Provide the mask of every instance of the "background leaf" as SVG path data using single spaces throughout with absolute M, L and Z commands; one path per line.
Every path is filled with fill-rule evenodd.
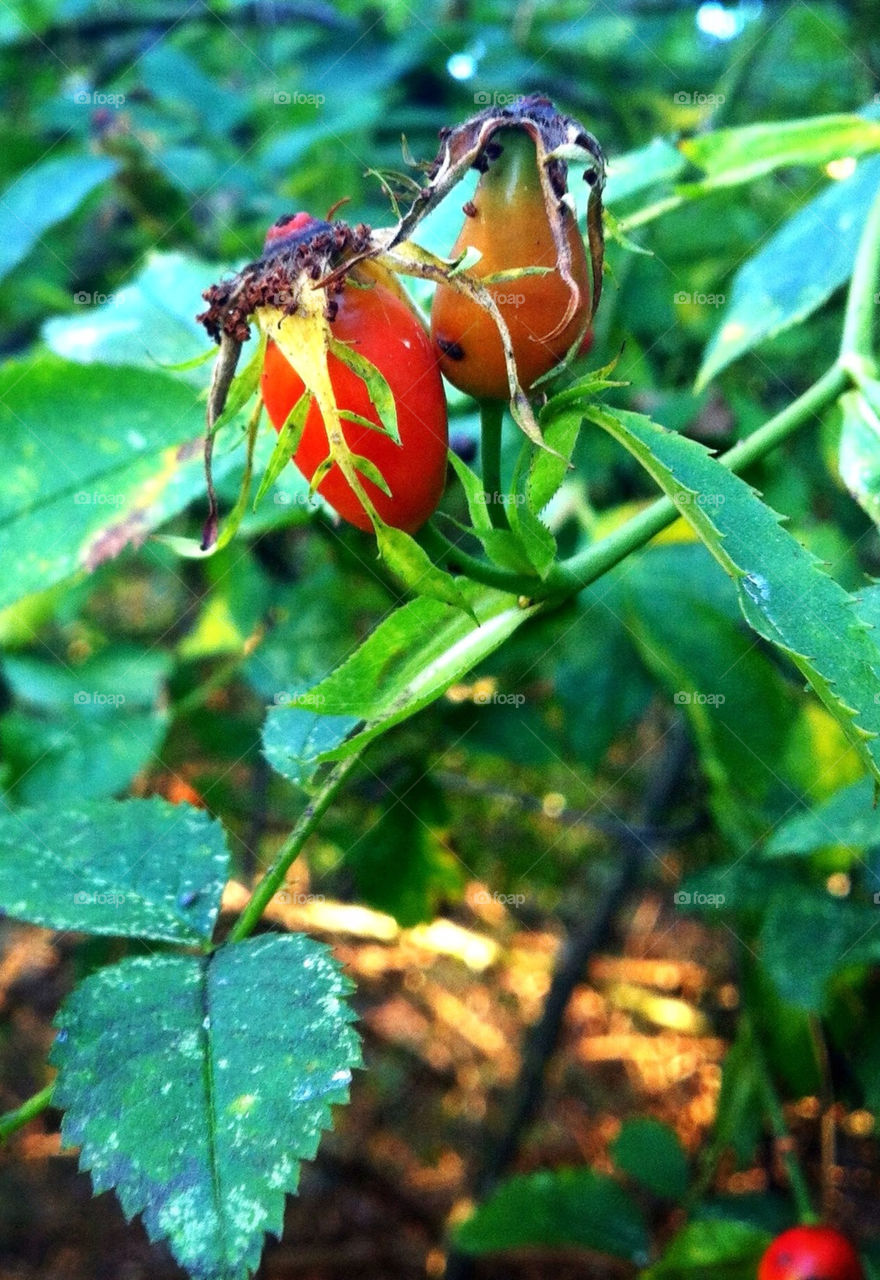
M 30 363 L 8 364 L 0 373 L 0 465 L 5 481 L 0 499 L 0 556 L 7 567 L 0 590 L 0 607 L 114 556 L 129 543 L 142 541 L 151 529 L 184 507 L 204 486 L 200 445 L 191 446 L 203 430 L 203 409 L 192 389 L 164 375 L 135 369 L 87 368 L 52 358 L 39 358 Z
M 209 939 L 219 912 L 221 894 L 229 874 L 229 855 L 222 827 L 201 810 L 153 798 L 68 807 L 23 810 L 0 817 L 0 904 L 9 915 L 60 930 L 77 929 L 92 933 L 191 943 Z
M 118 162 L 107 156 L 70 155 L 65 157 L 49 158 L 27 170 L 8 186 L 0 196 L 0 279 L 26 257 L 47 230 L 73 213 L 86 197 L 118 170 Z
M 480 1255 L 532 1245 L 578 1246 L 643 1263 L 646 1259 L 648 1244 L 647 1230 L 640 1211 L 624 1190 L 611 1179 L 584 1168 L 543 1171 L 511 1178 L 499 1187 L 456 1232 L 457 1243 L 464 1251 Z
M 660 1197 L 675 1200 L 683 1198 L 688 1187 L 688 1165 L 687 1158 L 675 1132 L 666 1125 L 647 1117 L 627 1121 L 614 1141 L 611 1150 L 616 1166 L 638 1183 Z
M 696 382 L 697 389 L 702 388 L 732 362 L 768 338 L 774 337 L 814 313 L 851 275 L 860 232 L 880 179 L 880 158 L 863 159 L 852 176 L 829 185 L 821 194 L 794 213 L 735 273 L 729 299 L 716 330 L 704 354 Z

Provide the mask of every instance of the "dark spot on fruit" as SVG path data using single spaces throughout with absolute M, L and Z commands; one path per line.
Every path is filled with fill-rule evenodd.
M 440 337 L 436 337 L 437 344 L 444 355 L 453 360 L 458 361 L 463 360 L 465 354 L 462 348 L 459 344 L 452 341 L 448 341 Z
M 462 206 L 463 213 L 469 217 L 473 217 L 477 216 L 478 211 L 477 207 L 473 201 L 469 200 Z

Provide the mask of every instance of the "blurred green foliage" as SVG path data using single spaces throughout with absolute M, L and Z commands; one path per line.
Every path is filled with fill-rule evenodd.
M 527 92 L 545 92 L 598 136 L 610 160 L 609 205 L 623 218 L 698 176 L 692 159 L 709 130 L 837 113 L 879 114 L 880 41 L 871 4 L 743 2 L 729 7 L 635 0 L 614 10 L 561 0 L 503 3 L 246 2 L 105 4 L 99 0 L 16 0 L 0 9 L 0 341 L 8 364 L 0 375 L 3 589 L 0 783 L 11 806 L 192 787 L 233 832 L 237 874 L 259 870 L 302 806 L 302 793 L 266 768 L 259 741 L 267 710 L 322 680 L 401 602 L 367 539 L 308 508 L 303 485 L 291 467 L 233 544 L 211 562 L 184 561 L 146 535 L 157 523 L 190 535 L 204 516 L 198 455 L 192 449 L 210 365 L 171 371 L 209 346 L 194 319 L 209 281 L 258 255 L 267 224 L 300 207 L 319 216 L 346 197 L 345 219 L 388 226 L 395 216 L 376 171 L 418 174 L 407 158 L 432 159 L 440 127 Z M 677 535 L 638 554 L 562 608 L 517 631 L 466 683 L 379 742 L 312 852 L 312 874 L 329 893 L 359 896 L 410 924 L 457 903 L 469 878 L 564 914 L 603 885 L 614 857 L 595 818 L 635 812 L 650 759 L 689 691 L 725 693 L 719 715 L 685 704 L 697 763 L 681 814 L 699 828 L 668 867 L 651 870 L 669 888 L 682 863 L 703 873 L 690 892 L 725 893 L 737 933 L 760 942 L 772 986 L 755 997 L 796 1045 L 811 1044 L 804 1011 L 825 1017 L 828 1037 L 855 1065 L 839 1086 L 854 1104 L 877 1105 L 880 1044 L 860 1036 L 875 1006 L 868 976 L 877 944 L 859 945 L 879 885 L 876 825 L 854 807 L 860 767 L 829 714 L 804 694 L 802 678 L 745 628 L 732 588 L 702 547 Z M 612 239 L 591 367 L 618 357 L 616 402 L 721 449 L 751 431 L 823 373 L 835 352 L 858 218 L 876 187 L 876 158 L 854 173 L 794 163 L 732 189 L 721 189 L 629 230 L 641 253 Z M 841 416 L 828 411 L 818 434 L 790 440 L 749 477 L 848 590 L 880 572 L 877 531 L 840 482 L 834 461 Z M 585 431 L 552 516 L 563 552 L 615 525 L 655 488 L 633 461 L 598 431 Z M 701 1246 L 750 1267 L 765 1225 L 756 1215 L 751 1230 L 694 1227 Z M 706 386 L 694 387 L 706 350 L 716 353 L 725 306 L 752 333 L 739 360 L 709 365 Z M 142 522 L 115 527 L 94 498 L 96 480 L 136 499 Z M 461 192 L 426 223 L 423 242 L 443 253 L 456 237 Z M 462 450 L 477 440 L 474 407 L 452 392 L 452 436 Z M 241 451 L 225 444 L 217 455 L 221 497 L 234 501 Z M 829 873 L 845 870 L 856 898 L 843 917 L 824 888 Z M 43 425 L 23 464 L 16 444 L 36 413 Z M 36 527 L 51 531 L 53 555 L 33 552 Z M 759 286 L 778 304 L 784 325 L 755 301 Z M 784 1079 L 786 1044 L 767 1050 Z M 520 442 L 511 434 L 504 461 L 511 472 Z M 463 518 L 461 495 L 451 491 L 447 510 Z M 816 1085 L 812 1059 L 798 1082 Z

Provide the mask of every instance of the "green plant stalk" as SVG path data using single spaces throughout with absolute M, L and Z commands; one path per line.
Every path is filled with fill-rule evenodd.
M 761 1047 L 752 1028 L 751 1033 L 751 1049 L 754 1061 L 758 1069 L 765 1111 L 774 1137 L 778 1144 L 779 1154 L 787 1175 L 791 1192 L 797 1209 L 799 1222 L 804 1225 L 817 1224 L 821 1219 L 814 1209 L 805 1176 L 795 1153 L 790 1133 L 786 1122 L 782 1105 Z
M 502 401 L 480 401 L 481 432 L 481 471 L 488 512 L 492 524 L 497 528 L 509 528 L 506 510 L 502 502 L 501 459 L 502 428 L 505 407 Z
M 878 278 L 880 274 L 880 192 L 878 192 L 868 213 L 857 250 L 846 306 L 840 352 L 840 362 L 845 365 L 852 362 L 868 364 L 871 376 L 876 376 L 876 365 L 873 348 L 873 338 L 878 305 Z
M 606 537 L 556 566 L 545 581 L 516 574 L 489 564 L 458 549 L 435 527 L 423 530 L 425 544 L 442 560 L 454 559 L 464 573 L 475 581 L 536 600 L 568 595 L 583 589 L 673 523 L 682 514 L 673 502 L 665 497 L 656 501 Z M 760 460 L 833 401 L 850 385 L 851 371 L 837 361 L 806 392 L 718 459 L 735 474 Z
M 54 1089 L 54 1084 L 47 1086 L 27 1100 L 18 1107 L 0 1116 L 0 1141 L 4 1141 L 43 1111 L 50 1105 Z
M 667 497 L 657 501 L 602 540 L 588 547 L 557 566 L 536 594 L 547 595 L 581 590 L 649 541 L 681 515 L 679 508 Z M 839 396 L 849 385 L 850 375 L 840 364 L 836 363 L 804 393 L 760 428 L 720 457 L 719 462 L 737 474 L 761 459 Z
M 535 593 L 542 585 L 539 578 L 514 572 L 492 564 L 462 550 L 448 538 L 431 522 L 419 530 L 418 539 L 429 553 L 439 562 L 454 563 L 464 575 L 479 583 L 518 595 L 535 598 Z
M 320 789 L 307 805 L 288 838 L 282 846 L 269 870 L 257 886 L 250 900 L 226 939 L 228 943 L 240 942 L 250 936 L 270 902 L 284 883 L 287 872 L 308 838 L 315 829 L 350 771 L 358 761 L 360 753 L 356 753 L 335 765 Z

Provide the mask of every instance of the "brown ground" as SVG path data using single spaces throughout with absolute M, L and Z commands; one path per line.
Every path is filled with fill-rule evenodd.
M 355 980 L 368 1070 L 357 1075 L 351 1105 L 337 1113 L 338 1129 L 326 1138 L 317 1161 L 304 1169 L 301 1196 L 289 1200 L 284 1239 L 267 1247 L 260 1280 L 419 1280 L 444 1274 L 444 1224 L 466 1210 L 470 1178 L 518 1070 L 520 1038 L 540 1012 L 557 944 L 553 932 L 521 928 L 498 903 L 476 903 L 476 885 L 456 924 L 400 932 L 386 917 L 340 904 L 316 903 L 305 909 L 278 908 L 286 923 L 331 939 Z M 673 1125 L 690 1153 L 696 1152 L 713 1117 L 727 1032 L 736 1004 L 723 938 L 680 918 L 647 892 L 630 918 L 622 957 L 598 956 L 569 1006 L 563 1049 L 551 1063 L 544 1104 L 520 1157 L 519 1169 L 585 1162 L 610 1172 L 608 1148 L 624 1117 L 646 1113 Z M 88 1178 L 77 1172 L 75 1156 L 59 1153 L 56 1112 L 48 1112 L 22 1131 L 0 1155 L 0 1280 L 172 1280 L 183 1275 L 162 1248 L 149 1246 L 139 1222 L 127 1226 L 112 1194 L 91 1200 Z M 40 1067 L 52 1038 L 49 1020 L 74 979 L 75 941 L 24 926 L 6 923 L 0 965 L 0 1111 L 14 1106 L 46 1082 Z M 869 1230 L 878 1188 L 878 1163 L 870 1116 L 836 1116 L 838 1166 L 826 1164 L 825 1182 L 839 1220 Z M 555 1280 L 614 1280 L 633 1271 L 582 1255 L 554 1254 L 481 1262 L 479 1280 L 531 1280 L 552 1271 Z M 790 1116 L 809 1166 L 819 1166 L 821 1121 L 817 1102 L 807 1099 Z M 743 1174 L 723 1173 L 726 1191 L 764 1190 L 769 1175 L 759 1167 Z M 668 1216 L 655 1221 L 660 1238 L 676 1226 Z

